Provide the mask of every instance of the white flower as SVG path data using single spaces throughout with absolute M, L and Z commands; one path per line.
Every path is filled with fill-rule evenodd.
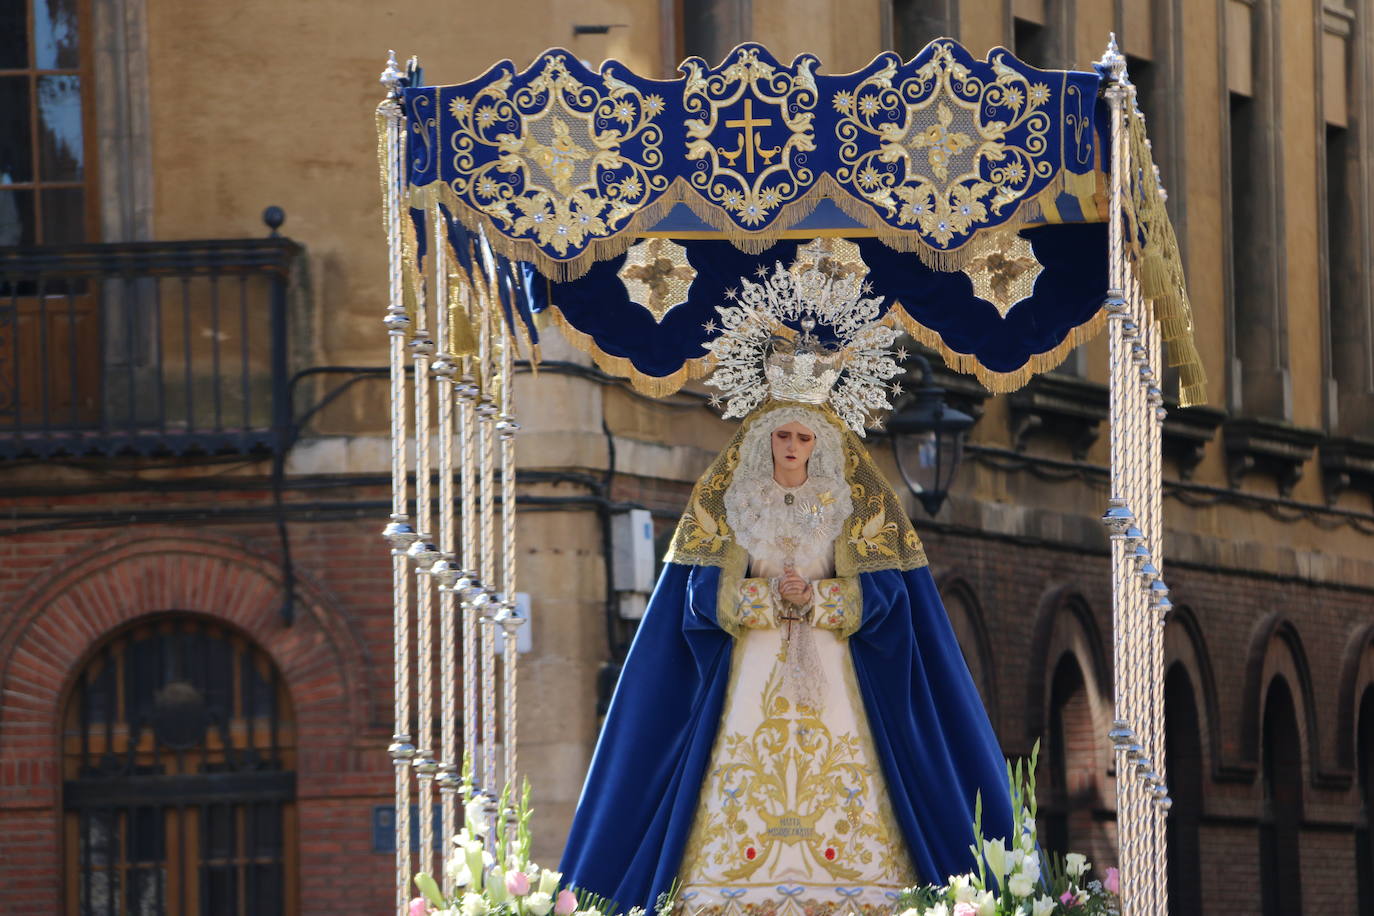
M 979 893 L 975 901 L 977 908 L 978 916 L 995 916 L 997 905 L 997 899 L 991 891 L 984 890 Z
M 949 916 L 948 906 L 942 901 L 926 911 L 925 916 Z
M 535 891 L 525 898 L 525 907 L 534 916 L 547 916 L 553 905 L 553 901 L 552 897 L 549 893 L 541 891 Z
M 899 916 L 921 916 L 921 913 L 915 908 L 908 908 L 900 913 Z
M 446 866 L 446 872 L 453 884 L 460 887 L 467 887 L 471 882 L 473 878 L 465 860 L 456 856 L 451 858 Z
M 538 890 L 551 898 L 557 891 L 563 876 L 561 872 L 546 870 L 541 871 Z
M 984 840 L 984 856 L 995 877 L 1000 881 L 1005 877 L 1008 872 L 1007 852 L 1003 840 Z
M 1034 888 L 1034 881 L 1023 873 L 1017 873 L 1011 877 L 1007 883 L 1008 890 L 1017 898 L 1025 898 L 1030 896 Z
M 475 795 L 466 803 L 464 812 L 466 825 L 469 830 L 478 836 L 486 837 L 488 826 L 486 819 L 485 799 L 480 795 Z
M 1065 870 L 1068 875 L 1074 878 L 1080 877 L 1090 866 L 1084 854 L 1069 852 L 1065 857 Z
M 1039 881 L 1041 873 L 1039 858 L 1037 853 L 1032 852 L 1025 855 L 1019 864 L 1020 873 L 1024 875 L 1033 882 Z
M 468 893 L 463 895 L 460 908 L 462 916 L 486 916 L 489 910 L 488 902 L 483 895 L 476 893 Z
M 1032 907 L 1031 916 L 1050 916 L 1055 908 L 1057 902 L 1051 897 L 1042 895 L 1033 902 Z
M 948 886 L 954 897 L 955 903 L 965 903 L 972 902 L 976 894 L 976 889 L 972 884 L 972 876 L 968 874 L 953 876 L 948 877 Z
M 491 903 L 499 905 L 507 900 L 509 895 L 505 882 L 505 873 L 499 868 L 493 868 L 486 884 L 487 893 Z

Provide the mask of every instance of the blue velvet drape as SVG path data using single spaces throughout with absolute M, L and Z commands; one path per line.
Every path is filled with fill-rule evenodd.
M 720 569 L 666 564 L 627 659 L 594 754 L 561 865 L 567 882 L 614 899 L 621 907 L 650 906 L 677 876 L 722 712 L 729 675 L 733 638 L 718 626 L 715 608 Z M 896 817 L 920 880 L 937 882 L 975 866 L 969 851 L 976 794 L 982 792 L 984 835 L 1007 838 L 1012 828 L 1004 759 L 927 567 L 904 572 L 893 570 L 862 574 L 863 614 L 861 629 L 850 638 L 851 657 Z

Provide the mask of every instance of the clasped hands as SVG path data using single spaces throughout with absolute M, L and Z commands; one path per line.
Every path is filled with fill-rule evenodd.
M 797 574 L 794 568 L 787 566 L 778 581 L 778 590 L 782 598 L 790 604 L 799 607 L 805 607 L 812 601 L 812 585 Z

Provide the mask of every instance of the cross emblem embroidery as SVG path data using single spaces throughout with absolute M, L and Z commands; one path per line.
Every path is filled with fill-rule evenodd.
M 769 149 L 759 145 L 755 133 L 755 128 L 768 127 L 774 123 L 771 118 L 754 119 L 751 98 L 745 98 L 744 103 L 744 118 L 724 121 L 724 126 L 728 128 L 742 128 L 737 148 L 733 150 L 717 148 L 718 153 L 732 168 L 742 151 L 745 156 L 746 172 L 751 173 L 755 171 L 755 152 L 761 157 L 766 165 L 781 151 L 781 145 Z

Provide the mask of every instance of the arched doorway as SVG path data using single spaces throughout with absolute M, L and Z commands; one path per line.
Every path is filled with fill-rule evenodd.
M 1263 724 L 1262 754 L 1263 796 L 1260 827 L 1260 854 L 1262 909 L 1264 916 L 1295 916 L 1302 913 L 1303 906 L 1300 882 L 1299 839 L 1302 816 L 1302 779 L 1301 740 L 1296 709 L 1290 690 L 1283 678 L 1274 678 L 1266 696 Z
M 207 617 L 167 614 L 116 632 L 84 665 L 66 701 L 63 722 L 65 909 L 70 916 L 133 914 L 145 916 L 290 916 L 296 912 L 295 720 L 284 683 L 268 655 L 239 632 Z
M 1354 872 L 1357 881 L 1360 916 L 1374 916 L 1374 839 L 1371 835 L 1374 822 L 1374 685 L 1366 687 L 1360 700 L 1357 737 L 1357 779 L 1360 803 L 1356 832 L 1356 865 Z
M 1072 653 L 1064 653 L 1056 666 L 1051 684 L 1048 727 L 1041 760 L 1049 778 L 1041 781 L 1041 824 L 1043 841 L 1051 849 L 1093 852 L 1094 816 L 1098 792 L 1095 730 L 1087 683 L 1077 659 Z
M 1173 916 L 1196 916 L 1202 912 L 1200 827 L 1203 792 L 1203 766 L 1201 724 L 1191 679 L 1183 663 L 1175 663 L 1166 674 L 1164 692 L 1166 773 L 1173 804 L 1167 822 L 1169 913 Z

